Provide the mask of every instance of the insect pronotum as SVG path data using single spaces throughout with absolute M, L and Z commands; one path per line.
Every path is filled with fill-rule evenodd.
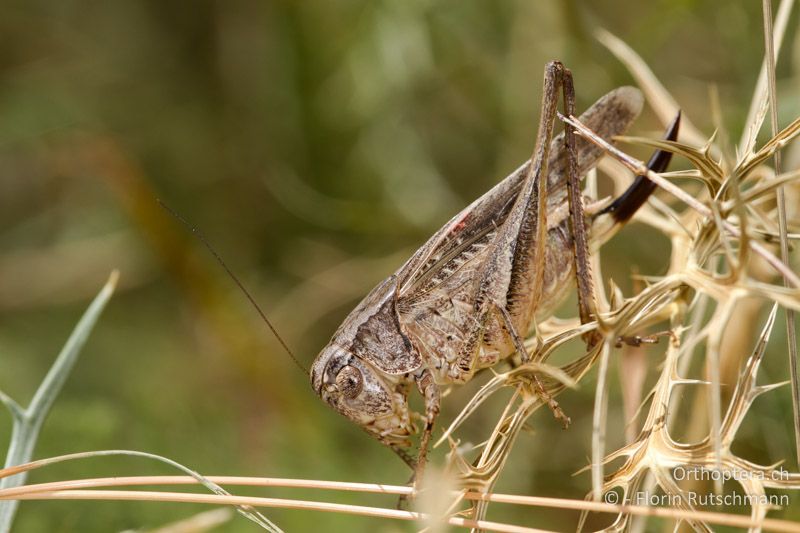
M 403 266 L 373 289 L 345 320 L 313 363 L 309 378 L 316 393 L 331 406 L 393 450 L 419 474 L 424 465 L 431 432 L 440 407 L 439 385 L 468 382 L 479 369 L 490 367 L 518 352 L 524 363 L 529 358 L 522 341 L 534 321 L 549 317 L 576 278 L 581 322 L 591 322 L 594 311 L 592 280 L 588 260 L 588 244 L 596 245 L 630 217 L 644 203 L 656 185 L 641 175 L 622 196 L 590 218 L 585 215 L 579 181 L 602 157 L 602 149 L 575 137 L 569 126 L 562 135 L 552 138 L 560 91 L 563 95 L 566 116 L 574 115 L 574 93 L 571 74 L 559 61 L 546 64 L 540 124 L 532 158 L 447 222 Z M 580 121 L 607 141 L 625 132 L 641 111 L 643 100 L 638 89 L 622 86 L 605 95 L 580 116 Z M 416 459 L 408 451 L 411 435 L 417 432 L 408 403 L 408 393 L 414 385 L 425 401 L 424 425 Z M 671 154 L 658 151 L 651 160 L 650 168 L 660 173 L 668 165 Z M 564 416 L 539 382 L 538 391 L 559 416 Z M 585 339 L 590 346 L 598 341 L 600 333 L 593 331 Z M 676 138 L 679 116 L 669 129 L 668 139 Z

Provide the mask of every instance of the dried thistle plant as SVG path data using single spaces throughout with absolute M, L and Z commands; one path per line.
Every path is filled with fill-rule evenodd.
M 543 403 L 531 386 L 531 374 L 540 373 L 553 396 L 581 379 L 591 367 L 598 366 L 592 449 L 592 499 L 619 490 L 618 504 L 640 504 L 642 494 L 661 494 L 672 506 L 696 512 L 698 483 L 686 485 L 675 472 L 706 472 L 715 483 L 709 494 L 721 493 L 722 480 L 736 480 L 745 496 L 754 525 L 765 518 L 772 506 L 767 489 L 800 489 L 800 473 L 787 471 L 778 465 L 758 465 L 731 451 L 738 431 L 756 398 L 787 383 L 757 385 L 758 373 L 780 309 L 790 313 L 800 308 L 800 292 L 797 277 L 778 256 L 780 241 L 787 242 L 785 220 L 796 221 L 797 212 L 780 213 L 782 200 L 775 197 L 782 187 L 796 189 L 800 170 L 780 171 L 779 154 L 800 132 L 800 118 L 757 147 L 756 139 L 770 107 L 775 108 L 774 85 L 768 90 L 769 69 L 764 68 L 751 105 L 751 113 L 735 156 L 723 130 L 706 138 L 686 119 L 678 142 L 627 137 L 619 140 L 667 150 L 684 158 L 692 168 L 649 177 L 668 187 L 667 179 L 689 178 L 701 184 L 695 198 L 673 186 L 669 190 L 678 196 L 655 198 L 636 215 L 636 220 L 664 234 L 671 244 L 670 267 L 664 276 L 646 278 L 646 287 L 634 294 L 624 294 L 612 281 L 607 290 L 597 287 L 600 316 L 593 326 L 554 320 L 542 324 L 526 345 L 535 362 L 495 375 L 477 393 L 454 420 L 438 444 L 449 441 L 448 469 L 460 489 L 490 494 L 508 461 L 509 452 L 526 421 Z M 639 335 L 666 321 L 670 340 L 662 343 L 664 360 L 657 381 L 641 408 L 645 413 L 637 436 L 623 448 L 604 453 L 609 361 L 619 337 Z M 620 40 L 603 31 L 597 37 L 626 64 L 643 89 L 657 116 L 667 124 L 679 106 L 638 56 Z M 477 457 L 459 447 L 458 428 L 490 397 L 506 387 L 515 390 L 488 438 L 478 448 Z M 602 333 L 606 341 L 579 359 L 558 368 L 547 364 L 548 359 L 561 345 L 587 331 L 592 326 Z M 608 146 L 611 156 L 599 167 L 622 189 L 631 176 L 617 161 L 636 171 L 644 165 Z M 792 2 L 782 2 L 774 32 L 768 23 L 767 33 L 780 46 Z M 704 358 L 705 379 L 687 378 L 696 353 Z M 489 501 L 477 501 L 466 512 L 470 519 L 484 520 Z M 628 513 L 620 513 L 608 530 L 628 530 L 634 525 Z M 677 419 L 681 401 L 694 401 L 692 419 Z M 679 442 L 671 435 L 677 429 L 695 428 L 689 444 Z M 700 520 L 687 519 L 688 526 L 701 531 L 711 530 Z M 688 386 L 703 392 L 683 398 L 675 392 Z M 762 309 L 771 306 L 767 320 L 757 328 Z M 725 394 L 721 391 L 722 375 L 733 385 Z M 603 279 L 595 251 L 595 279 Z M 623 462 L 605 476 L 606 464 Z M 788 286 L 781 285 L 780 273 L 787 279 Z

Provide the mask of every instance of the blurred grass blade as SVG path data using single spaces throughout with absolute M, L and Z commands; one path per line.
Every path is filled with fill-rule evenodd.
M 18 403 L 1 391 L 0 392 L 0 400 L 7 408 L 10 412 L 14 421 L 21 420 L 24 415 L 24 411 Z
M 203 533 L 207 531 L 212 531 L 230 521 L 234 514 L 230 508 L 218 508 L 207 511 L 201 512 L 190 517 L 161 526 L 155 529 L 150 530 L 149 533 Z M 136 533 L 132 530 L 125 533 Z
M 87 339 L 105 306 L 113 293 L 119 276 L 117 271 L 113 271 L 105 285 L 83 315 L 36 392 L 28 408 L 24 409 L 3 393 L 0 398 L 13 414 L 13 428 L 5 465 L 7 467 L 29 462 L 34 450 L 41 427 L 62 387 L 69 375 Z M 0 533 L 9 531 L 19 502 L 15 501 L 0 502 Z M 23 473 L 0 479 L 0 489 L 19 486 L 23 484 L 28 474 Z
M 650 68 L 636 52 L 622 40 L 604 29 L 600 28 L 594 32 L 595 38 L 622 62 L 634 78 L 662 123 L 666 125 L 670 124 L 680 107 L 676 101 L 660 82 Z M 680 137 L 694 144 L 702 146 L 705 142 L 706 138 L 693 124 L 684 113 L 681 125 Z
M 118 272 L 114 270 L 106 284 L 90 305 L 76 326 L 53 365 L 42 382 L 28 408 L 24 410 L 11 398 L 0 391 L 0 399 L 10 410 L 14 418 L 14 423 L 10 445 L 4 469 L 30 462 L 40 429 L 55 400 L 64 384 L 94 326 L 114 291 L 118 278 Z M 162 461 L 190 475 L 217 494 L 228 495 L 226 491 L 195 471 L 167 458 L 143 452 L 114 450 L 82 453 L 65 456 L 62 459 L 121 454 L 146 457 Z M 0 533 L 9 532 L 19 502 L 18 500 L 0 501 Z M 275 533 L 282 531 L 260 513 L 246 506 L 238 506 L 239 512 L 268 531 Z M 20 473 L 0 478 L 0 489 L 18 487 L 24 484 L 29 469 L 25 468 Z M 39 467 L 59 460 L 42 460 L 36 463 Z
M 762 5 L 764 23 L 765 55 L 764 63 L 766 67 L 768 86 L 768 98 L 770 110 L 771 132 L 773 137 L 778 135 L 778 109 L 775 68 L 777 59 L 774 47 L 773 35 L 774 31 L 772 20 L 771 0 L 763 0 Z M 800 466 L 800 376 L 798 376 L 798 361 L 797 338 L 795 326 L 795 315 L 793 309 L 786 309 L 786 325 L 791 382 L 795 443 L 795 455 Z M 782 261 L 789 264 L 789 257 L 787 215 L 785 193 L 784 189 L 781 184 L 776 191 L 776 199 L 778 215 L 781 257 Z M 776 150 L 774 156 L 775 175 L 781 175 L 781 155 L 780 150 Z M 788 287 L 788 280 L 784 277 L 784 285 Z M 787 17 L 789 9 L 786 7 Z

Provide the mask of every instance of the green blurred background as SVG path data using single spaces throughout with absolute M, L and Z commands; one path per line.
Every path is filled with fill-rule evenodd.
M 44 428 L 36 458 L 92 449 L 127 448 L 162 454 L 205 473 L 404 483 L 410 472 L 393 454 L 320 402 L 231 281 L 180 224 L 156 205 L 159 197 L 201 229 L 262 305 L 290 346 L 307 366 L 360 297 L 395 269 L 444 221 L 526 159 L 534 141 L 543 63 L 558 57 L 574 71 L 580 109 L 617 85 L 633 83 L 627 71 L 592 36 L 598 26 L 612 31 L 641 54 L 699 127 L 710 135 L 709 86 L 718 87 L 725 123 L 738 138 L 763 53 L 760 2 L 668 1 L 312 1 L 55 2 L 8 0 L 0 8 L 0 386 L 19 402 L 27 402 L 82 312 L 113 268 L 121 270 L 121 285 L 97 327 Z M 590 488 L 588 475 L 570 476 L 589 461 L 593 381 L 591 376 L 582 387 L 559 398 L 574 424 L 566 432 L 544 411 L 532 417 L 533 432 L 520 438 L 498 491 L 579 498 Z M 29 502 L 20 506 L 18 531 L 103 531 L 155 527 L 205 508 L 175 504 Z M 638 225 L 610 243 L 604 253 L 605 275 L 629 290 L 632 265 L 647 275 L 666 271 L 667 240 Z M 765 446 L 762 425 L 743 433 L 747 457 L 769 463 L 790 456 L 788 390 L 762 405 L 777 441 Z M 34 474 L 31 481 L 118 474 L 172 474 L 166 467 L 142 460 L 116 458 L 69 463 Z M 289 531 L 311 530 L 324 524 L 341 531 L 409 530 L 409 525 L 330 514 L 269 510 L 265 513 Z M 793 17 L 779 71 L 783 124 L 798 113 Z M 497 505 L 489 516 L 541 527 L 574 528 L 576 515 L 551 510 L 517 511 Z M 323 498 L 393 507 L 395 500 L 293 491 L 252 491 L 257 494 Z M 610 447 L 622 444 L 617 375 L 612 380 Z M 491 405 L 464 432 L 478 441 L 498 413 Z M 473 383 L 445 399 L 445 419 L 452 416 L 478 384 Z M 653 136 L 662 128 L 648 109 L 634 132 Z M 253 525 L 237 517 L 221 531 L 254 531 Z M 777 359 L 769 378 L 785 379 L 785 360 Z M 10 419 L 0 415 L 0 443 L 8 439 Z M 651 350 L 654 370 L 662 352 Z

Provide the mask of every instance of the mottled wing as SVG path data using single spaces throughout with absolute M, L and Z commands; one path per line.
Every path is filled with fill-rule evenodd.
M 416 289 L 416 284 L 431 276 L 431 272 L 444 266 L 450 259 L 467 250 L 494 228 L 502 224 L 510 210 L 528 171 L 530 161 L 528 161 L 455 216 L 427 241 L 418 251 L 397 273 L 399 286 L 398 296 L 402 297 Z M 579 117 L 580 121 L 602 137 L 608 140 L 625 132 L 641 111 L 643 101 L 640 91 L 632 87 L 619 87 L 601 98 Z M 552 139 L 548 164 L 548 193 L 550 205 L 557 205 L 564 201 L 566 189 L 565 185 L 566 153 L 564 149 L 564 138 L 563 133 Z M 576 143 L 578 173 L 582 177 L 594 166 L 603 154 L 602 149 L 578 137 Z
M 476 235 L 449 250 L 447 255 L 441 259 L 441 265 L 424 272 L 412 286 L 414 288 L 398 298 L 396 308 L 403 331 L 423 360 L 431 363 L 451 366 L 461 363 L 462 349 L 480 325 L 475 310 L 475 302 L 483 267 L 490 251 L 496 230 L 490 225 L 482 234 Z M 460 370 L 445 371 L 452 377 L 469 374 L 471 361 L 467 362 Z
M 497 229 L 505 222 L 528 172 L 530 160 L 453 218 L 430 239 L 397 273 L 398 286 L 396 307 L 403 330 L 424 360 L 455 359 L 463 344 L 477 328 L 474 306 L 484 264 Z M 583 123 L 606 139 L 624 133 L 641 111 L 642 97 L 637 89 L 622 87 L 605 95 L 579 118 Z M 565 203 L 566 156 L 562 134 L 552 140 L 548 165 L 548 207 Z M 579 138 L 577 142 L 578 173 L 583 176 L 594 166 L 602 155 L 602 150 Z

